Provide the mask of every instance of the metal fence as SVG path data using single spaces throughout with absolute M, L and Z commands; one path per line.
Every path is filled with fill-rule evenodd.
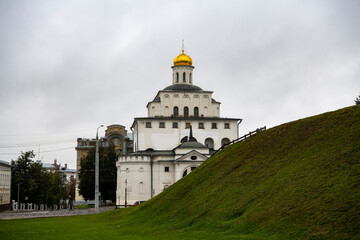
M 216 151 L 212 154 L 212 156 L 226 147 L 235 143 L 243 141 L 246 139 L 259 133 L 266 130 L 266 126 L 264 126 L 264 127 L 256 129 L 257 130 L 252 131 L 247 134 L 243 135 L 243 136 L 232 141 L 226 144 L 225 144 L 222 146 Z

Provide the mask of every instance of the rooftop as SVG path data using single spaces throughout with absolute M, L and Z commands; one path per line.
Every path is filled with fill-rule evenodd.
M 173 84 L 175 85 L 171 85 L 163 89 L 163 91 L 178 91 L 195 92 L 201 92 L 205 91 L 201 88 L 195 85 L 183 84 Z

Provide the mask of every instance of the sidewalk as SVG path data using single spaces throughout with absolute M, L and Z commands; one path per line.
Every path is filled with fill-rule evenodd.
M 9 211 L 1 212 L 0 215 L 0 219 L 2 220 L 15 219 L 28 219 L 32 218 L 51 217 L 73 216 L 80 215 L 84 215 L 95 214 L 95 210 L 94 208 L 90 208 L 88 209 L 79 209 L 67 210 L 69 209 L 64 210 L 44 211 Z M 112 210 L 116 209 L 115 208 L 115 206 L 107 206 L 105 207 L 101 207 L 99 208 L 99 212 L 104 212 Z

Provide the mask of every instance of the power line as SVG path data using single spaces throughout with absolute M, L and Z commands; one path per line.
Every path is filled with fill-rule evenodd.
M 52 150 L 40 151 L 40 153 L 49 152 L 61 151 L 64 150 L 69 149 L 73 149 L 76 147 L 68 147 L 66 148 L 56 149 Z
M 40 155 L 42 153 L 48 152 L 52 152 L 65 150 L 69 149 L 73 149 L 76 147 L 66 147 L 68 148 L 53 149 L 52 150 L 40 151 Z M 18 152 L 16 153 L 0 153 L 0 155 L 13 155 L 22 154 Z M 38 153 L 37 151 L 36 153 Z
M 41 133 L 37 133 L 31 134 L 33 133 L 25 134 L 2 134 L 0 135 L 0 139 L 4 137 L 6 138 L 13 137 L 29 137 L 33 138 L 37 136 L 37 137 L 46 136 L 44 137 L 55 136 L 70 136 L 75 135 L 73 136 L 78 136 L 82 134 L 89 133 L 94 133 L 94 131 L 92 130 L 86 130 L 79 132 L 65 133 L 55 134 Z
M 25 147 L 43 145 L 50 145 L 66 143 L 71 142 L 75 142 L 78 137 L 89 137 L 89 133 L 93 133 L 93 130 L 85 130 L 87 131 L 69 133 L 59 134 L 17 134 L 9 135 L 11 134 L 4 135 L 0 135 L 0 148 L 10 148 Z
M 49 136 L 51 135 L 46 136 L 46 138 L 37 137 L 33 137 L 30 139 L 22 138 L 10 139 L 8 138 L 4 139 L 0 139 L 0 148 L 8 148 L 25 147 L 41 145 L 50 145 L 66 143 L 71 142 L 76 142 L 77 138 L 81 137 L 85 138 L 79 134 L 71 134 L 73 135 L 69 135 Z
M 71 142 L 75 142 L 77 140 L 73 138 L 70 139 L 58 140 L 49 140 L 39 141 L 20 143 L 12 144 L 8 144 L 0 145 L 0 148 L 11 148 L 26 147 L 42 145 L 53 145 L 65 143 Z

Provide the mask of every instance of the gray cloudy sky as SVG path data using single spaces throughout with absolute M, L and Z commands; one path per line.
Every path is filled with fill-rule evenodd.
M 97 127 L 101 124 L 123 124 L 129 130 L 134 117 L 147 116 L 146 104 L 153 99 L 157 91 L 171 84 L 172 61 L 181 51 L 181 40 L 185 39 L 186 53 L 192 57 L 194 66 L 194 84 L 206 90 L 214 91 L 213 97 L 221 103 L 221 117 L 242 117 L 243 123 L 239 126 L 241 135 L 265 125 L 271 127 L 287 122 L 352 105 L 360 92 L 360 0 L 273 0 L 175 1 L 67 0 L 34 0 L 30 1 L 0 0 L 0 159 L 7 161 L 17 158 L 21 151 L 33 150 L 38 153 L 40 143 L 40 158 L 44 162 L 52 162 L 54 158 L 75 168 L 76 154 L 74 149 L 77 137 L 95 137 Z M 104 136 L 104 129 L 98 133 Z

